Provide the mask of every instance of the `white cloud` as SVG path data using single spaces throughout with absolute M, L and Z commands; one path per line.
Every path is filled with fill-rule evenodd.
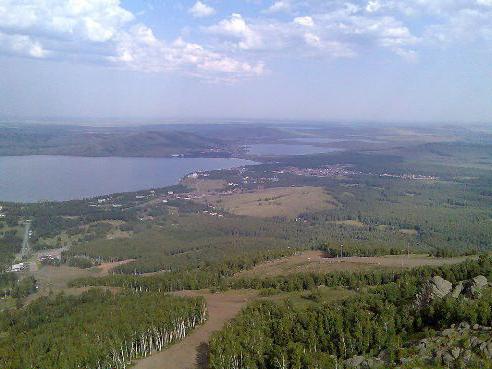
M 304 16 L 300 17 L 296 17 L 293 22 L 296 24 L 306 27 L 312 27 L 314 26 L 314 22 L 312 18 L 309 16 Z
M 278 0 L 273 3 L 265 12 L 268 13 L 290 12 L 291 10 L 291 4 L 289 1 L 283 0 Z
M 27 55 L 34 58 L 43 58 L 47 56 L 47 52 L 38 42 L 34 41 L 27 36 L 21 35 L 13 35 L 5 34 L 0 32 L 0 52 L 4 52 L 8 54 L 17 55 Z
M 263 45 L 261 34 L 252 29 L 241 15 L 241 14 L 234 13 L 227 19 L 222 20 L 217 24 L 208 28 L 209 32 L 229 38 L 237 40 L 237 47 L 244 50 L 261 49 Z
M 370 0 L 367 4 L 365 9 L 366 9 L 367 12 L 372 13 L 376 12 L 381 9 L 382 5 L 381 4 L 378 0 Z
M 263 64 L 259 62 L 249 63 L 205 48 L 199 44 L 187 42 L 181 39 L 171 42 L 158 39 L 150 28 L 138 22 L 133 14 L 122 7 L 119 0 L 27 0 L 23 1 L 11 0 L 0 0 L 0 53 L 35 58 L 43 58 L 79 60 L 112 65 L 119 68 L 148 72 L 180 71 L 205 78 L 219 78 L 230 79 L 260 75 L 263 71 Z M 212 11 L 198 1 L 195 5 L 195 14 L 202 16 Z
M 290 57 L 315 56 L 342 57 L 352 57 L 359 53 L 357 49 L 365 49 L 369 47 L 376 47 L 385 48 L 408 60 L 417 60 L 417 54 L 413 47 L 421 42 L 420 38 L 414 35 L 404 23 L 394 17 L 383 14 L 368 14 L 365 8 L 354 4 L 344 3 L 340 6 L 320 12 L 314 12 L 311 16 L 297 16 L 290 22 L 274 18 L 244 18 L 238 14 L 234 14 L 229 18 L 221 21 L 207 30 L 219 36 L 234 50 L 254 51 Z
M 189 9 L 189 13 L 193 16 L 197 18 L 207 17 L 212 15 L 216 12 L 214 8 L 211 7 L 200 1 L 198 1 Z

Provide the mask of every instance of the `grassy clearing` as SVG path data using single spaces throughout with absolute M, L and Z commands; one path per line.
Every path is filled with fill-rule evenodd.
M 224 188 L 226 184 L 227 184 L 225 180 L 198 179 L 188 178 L 182 179 L 181 183 L 186 186 L 199 193 L 206 193 L 211 192 L 218 191 Z
M 323 188 L 317 187 L 303 186 L 305 187 L 282 187 L 265 189 L 222 197 L 214 201 L 215 204 L 236 215 L 241 215 L 259 217 L 267 217 L 282 216 L 292 218 L 303 212 L 313 212 L 323 210 L 332 209 L 336 207 L 336 202 L 333 197 L 326 193 Z
M 29 302 L 40 296 L 48 295 L 50 292 L 57 293 L 62 291 L 80 293 L 72 289 L 68 289 L 68 284 L 75 279 L 87 277 L 100 277 L 108 274 L 112 268 L 133 261 L 131 260 L 125 260 L 125 261 L 110 263 L 104 263 L 99 266 L 87 269 L 82 269 L 65 265 L 57 266 L 43 266 L 36 270 L 32 270 L 32 274 L 37 281 L 39 288 L 37 292 L 29 297 Z
M 365 224 L 359 221 L 355 220 L 342 220 L 340 221 L 334 221 L 333 223 L 340 225 L 355 227 L 359 228 L 367 226 Z
M 319 304 L 328 304 L 342 301 L 357 294 L 355 291 L 339 287 L 327 287 L 321 286 L 312 291 L 297 291 L 284 293 L 280 293 L 275 295 L 261 298 L 262 299 L 277 301 L 289 301 L 294 306 L 298 308 L 305 308 Z
M 243 271 L 237 274 L 236 277 L 270 277 L 304 272 L 325 273 L 343 271 L 352 271 L 359 272 L 382 268 L 389 269 L 409 268 L 428 265 L 433 266 L 463 262 L 467 257 L 445 258 L 440 258 L 430 257 L 426 255 L 407 255 L 368 257 L 325 258 L 321 252 L 317 251 L 308 251 L 303 253 L 289 257 L 283 258 L 260 264 L 249 270 Z

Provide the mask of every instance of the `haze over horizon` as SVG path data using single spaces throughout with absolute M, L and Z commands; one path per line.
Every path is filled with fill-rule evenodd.
M 391 0 L 356 0 L 352 1 L 284 0 L 189 1 L 47 0 L 0 1 L 0 117 L 29 118 L 63 117 L 104 119 L 113 117 L 117 119 L 172 119 L 243 119 L 411 122 L 492 122 L 492 0 L 413 0 L 402 2 Z

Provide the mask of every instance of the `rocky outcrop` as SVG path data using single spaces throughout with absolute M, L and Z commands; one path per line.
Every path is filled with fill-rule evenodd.
M 344 368 L 357 369 L 367 369 L 386 368 L 385 362 L 378 358 L 366 358 L 363 356 L 354 356 L 344 361 Z
M 475 277 L 469 281 L 468 282 L 465 289 L 465 295 L 468 297 L 472 298 L 476 298 L 480 297 L 481 293 L 484 288 L 488 286 L 488 281 L 486 277 L 482 275 L 480 275 Z
M 416 306 L 421 308 L 427 305 L 434 300 L 438 298 L 443 298 L 451 292 L 452 288 L 452 283 L 446 280 L 439 276 L 434 276 L 424 285 L 421 291 L 416 298 Z
M 433 335 L 423 339 L 408 342 L 400 351 L 399 361 L 395 364 L 385 350 L 381 351 L 377 357 L 354 356 L 344 361 L 343 368 L 361 369 L 390 368 L 425 368 L 429 367 L 436 368 L 492 368 L 492 327 L 475 324 L 471 325 L 465 321 L 459 324 L 453 324 L 448 328 L 437 332 Z
M 439 276 L 434 276 L 423 286 L 421 291 L 417 294 L 415 304 L 416 308 L 422 308 L 426 306 L 434 300 L 450 296 L 454 298 L 458 298 L 462 296 L 468 298 L 479 298 L 484 288 L 488 287 L 489 285 L 487 278 L 483 275 L 479 275 L 468 281 L 460 281 L 453 287 L 452 283 Z
M 462 292 L 464 288 L 463 282 L 459 282 L 453 289 L 451 293 L 451 296 L 454 298 L 458 298 Z

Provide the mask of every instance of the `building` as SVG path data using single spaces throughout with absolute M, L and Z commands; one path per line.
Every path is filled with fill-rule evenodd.
M 11 267 L 11 271 L 14 272 L 19 272 L 23 270 L 27 269 L 27 265 L 24 263 L 20 263 L 16 264 L 13 264 Z

